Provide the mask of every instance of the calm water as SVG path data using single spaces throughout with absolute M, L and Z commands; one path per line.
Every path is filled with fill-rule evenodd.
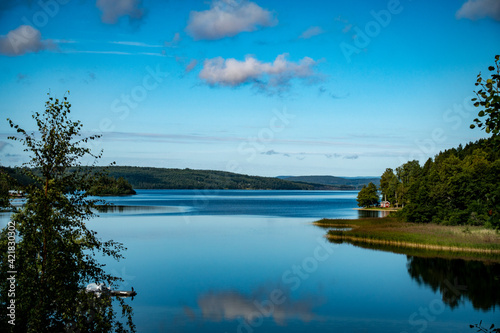
M 139 191 L 137 196 L 107 198 L 117 206 L 90 222 L 90 227 L 98 231 L 101 237 L 123 242 L 127 248 L 126 259 L 119 262 L 107 261 L 110 272 L 123 278 L 122 289 L 133 287 L 139 295 L 128 301 L 133 307 L 138 332 L 433 332 L 474 332 L 468 326 L 482 320 L 485 325 L 500 324 L 500 265 L 473 261 L 429 259 L 358 248 L 347 244 L 335 245 L 324 240 L 325 231 L 309 223 L 321 218 L 357 218 L 355 192 L 249 191 Z M 5 213 L 0 221 L 5 226 Z

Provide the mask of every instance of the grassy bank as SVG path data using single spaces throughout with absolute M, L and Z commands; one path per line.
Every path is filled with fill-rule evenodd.
M 447 254 L 444 256 L 454 256 L 500 260 L 500 234 L 494 231 L 480 227 L 446 226 L 431 224 L 420 224 L 403 222 L 396 218 L 388 217 L 384 218 L 370 218 L 350 220 L 334 219 L 325 219 L 315 222 L 315 225 L 328 229 L 327 237 L 334 242 L 345 242 L 360 246 L 409 254 L 438 254 Z

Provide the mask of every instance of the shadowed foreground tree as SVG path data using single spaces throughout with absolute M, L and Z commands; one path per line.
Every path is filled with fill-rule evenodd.
M 82 159 L 92 157 L 95 164 L 102 154 L 94 155 L 85 143 L 97 137 L 82 137 L 80 133 L 82 128 L 81 122 L 69 120 L 71 105 L 65 96 L 62 101 L 49 97 L 44 112 L 33 114 L 39 133 L 28 133 L 9 119 L 10 126 L 18 131 L 18 135 L 10 138 L 21 143 L 30 155 L 30 161 L 24 165 L 24 172 L 35 181 L 27 189 L 27 201 L 24 207 L 16 211 L 11 218 L 11 231 L 6 228 L 0 234 L 0 308 L 0 332 L 124 332 L 127 325 L 130 331 L 136 331 L 132 319 L 132 308 L 121 299 L 117 299 L 121 307 L 123 319 L 117 317 L 113 308 L 113 299 L 108 295 L 96 295 L 82 291 L 86 284 L 93 282 L 114 286 L 120 279 L 105 272 L 104 265 L 98 262 L 97 256 L 105 255 L 120 260 L 123 245 L 114 241 L 100 241 L 95 231 L 87 229 L 86 222 L 95 216 L 94 210 L 100 201 L 89 199 L 86 191 L 95 183 L 98 176 L 82 165 Z M 12 227 L 15 223 L 16 234 L 15 259 L 6 253 L 7 248 L 12 249 Z
M 473 119 L 475 124 L 469 125 L 473 129 L 476 125 L 487 133 L 492 135 L 493 141 L 498 147 L 500 138 L 500 55 L 495 55 L 495 66 L 490 66 L 488 69 L 493 72 L 491 78 L 484 80 L 481 75 L 481 73 L 478 74 L 475 86 L 481 88 L 476 93 L 477 98 L 472 99 L 475 107 L 483 108 L 484 109 L 478 112 L 478 118 Z

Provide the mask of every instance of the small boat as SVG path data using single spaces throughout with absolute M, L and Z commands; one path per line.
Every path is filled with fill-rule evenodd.
M 137 295 L 137 292 L 134 290 L 133 286 L 131 291 L 113 290 L 111 290 L 110 293 L 112 296 L 127 297 L 133 297 Z
M 107 286 L 103 284 L 90 283 L 86 288 L 86 292 L 93 293 L 98 297 L 100 297 L 102 293 L 103 294 L 108 294 L 112 296 L 125 297 L 133 297 L 137 295 L 137 293 L 132 286 L 131 291 L 113 290 L 112 290 Z

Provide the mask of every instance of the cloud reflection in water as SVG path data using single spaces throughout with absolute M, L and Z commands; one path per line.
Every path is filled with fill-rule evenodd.
M 309 322 L 317 317 L 313 312 L 313 308 L 324 303 L 318 299 L 314 299 L 310 298 L 301 300 L 292 300 L 285 288 L 278 288 L 267 292 L 260 291 L 249 296 L 236 291 L 230 291 L 208 292 L 199 296 L 198 301 L 198 305 L 204 321 L 220 322 L 223 321 L 231 321 L 242 319 L 249 323 L 254 323 L 265 318 L 272 318 L 276 324 L 282 326 L 286 325 L 288 320 L 299 320 L 303 322 Z M 192 319 L 194 319 L 195 310 L 190 308 L 185 308 L 186 313 Z

